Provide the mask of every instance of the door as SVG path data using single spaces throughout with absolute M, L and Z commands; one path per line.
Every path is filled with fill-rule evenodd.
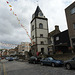
M 41 48 L 41 53 L 44 54 L 44 48 Z

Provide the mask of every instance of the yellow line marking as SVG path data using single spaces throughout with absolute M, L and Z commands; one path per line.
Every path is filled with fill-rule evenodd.
M 5 68 L 5 66 L 3 62 L 3 67 L 4 75 L 7 75 Z

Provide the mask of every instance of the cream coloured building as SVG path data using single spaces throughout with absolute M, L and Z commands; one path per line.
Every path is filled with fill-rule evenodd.
M 48 20 L 44 15 L 38 5 L 35 12 L 32 16 L 31 27 L 31 34 L 32 42 L 33 46 L 32 44 L 32 51 L 35 55 L 37 53 L 35 52 L 40 52 L 48 54 Z M 33 45 L 33 43 L 34 41 L 35 43 Z
M 21 42 L 20 46 L 19 44 L 18 46 L 18 50 L 19 54 L 24 55 L 25 55 L 26 50 L 28 53 L 30 49 L 30 45 L 29 44 L 31 43 L 27 42 Z

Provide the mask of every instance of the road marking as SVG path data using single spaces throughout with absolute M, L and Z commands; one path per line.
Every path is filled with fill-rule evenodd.
M 3 64 L 3 69 L 4 75 L 7 75 L 5 68 L 4 62 Z

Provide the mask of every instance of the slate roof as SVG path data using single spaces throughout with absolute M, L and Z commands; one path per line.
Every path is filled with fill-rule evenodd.
M 42 12 L 39 6 L 38 5 L 34 14 L 36 18 L 37 17 L 40 11 L 42 14 Z

